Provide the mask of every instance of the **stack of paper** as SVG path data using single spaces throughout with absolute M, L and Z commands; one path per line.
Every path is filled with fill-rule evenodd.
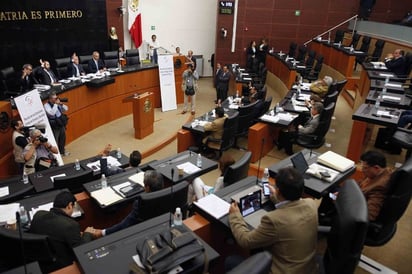
M 312 163 L 314 164 L 311 164 L 306 172 L 307 173 L 322 180 L 324 180 L 330 182 L 334 181 L 334 180 L 337 176 L 339 174 L 338 172 L 334 170 L 318 164 L 316 163 Z M 326 177 L 321 175 L 321 172 L 327 172 L 330 176 L 331 177 Z
M 340 172 L 344 172 L 353 167 L 355 162 L 351 160 L 334 152 L 330 151 L 324 153 L 318 157 L 317 162 L 318 162 L 324 165 L 332 168 Z
M 136 183 L 144 187 L 144 173 L 143 171 L 141 172 L 137 173 L 133 175 L 128 178 L 131 182 Z
M 101 204 L 106 206 L 114 203 L 118 201 L 123 199 L 120 195 L 115 192 L 112 188 L 108 187 L 104 188 L 102 188 L 102 189 L 91 192 L 91 196 L 95 199 Z
M 217 196 L 213 194 L 210 194 L 198 200 L 198 201 L 194 203 L 200 208 L 212 216 L 217 219 L 219 219 L 227 214 L 228 214 L 229 210 L 230 204 Z

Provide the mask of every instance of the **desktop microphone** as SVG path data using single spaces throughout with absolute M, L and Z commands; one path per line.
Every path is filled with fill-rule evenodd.
M 173 198 L 174 194 L 173 190 L 174 180 L 174 171 L 175 173 L 173 166 L 171 169 L 171 176 L 172 180 L 171 181 L 172 185 L 171 186 L 170 199 L 171 203 L 173 202 Z M 173 223 L 172 214 L 169 214 L 169 227 L 171 227 Z M 172 212 L 173 212 L 173 214 L 175 209 L 172 209 L 171 213 Z
M 263 155 L 262 156 L 263 152 L 263 149 L 265 141 L 265 140 L 266 139 L 262 138 L 260 150 L 260 152 L 258 164 L 257 175 L 256 184 L 258 184 L 259 180 L 259 174 L 261 162 L 261 159 Z
M 22 232 L 22 226 L 21 221 L 20 214 L 17 210 L 16 212 L 16 218 L 17 228 L 19 233 L 19 237 L 21 248 L 21 252 L 22 260 L 24 268 L 24 273 L 27 274 L 27 267 L 25 257 L 24 245 L 23 241 Z

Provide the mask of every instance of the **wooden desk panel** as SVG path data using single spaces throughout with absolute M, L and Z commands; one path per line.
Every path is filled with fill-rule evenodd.
M 266 61 L 266 66 L 268 70 L 276 76 L 284 83 L 287 88 L 287 89 L 291 89 L 294 82 L 295 82 L 296 76 L 297 75 L 296 70 L 292 70 L 285 64 L 280 60 L 274 56 L 269 54 L 267 54 Z
M 249 128 L 248 137 L 248 150 L 252 152 L 251 162 L 255 162 L 259 160 L 260 156 L 266 155 L 273 147 L 273 139 L 271 133 L 270 125 L 263 123 L 259 122 Z M 264 140 L 263 149 L 261 148 L 263 138 Z
M 182 152 L 186 150 L 191 146 L 195 145 L 195 139 L 193 135 L 189 130 L 181 129 L 180 129 L 177 134 L 177 151 L 178 153 Z

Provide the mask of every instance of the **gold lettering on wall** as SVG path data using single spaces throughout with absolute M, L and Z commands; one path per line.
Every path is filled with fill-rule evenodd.
M 0 11 L 0 21 L 13 21 L 34 20 L 38 20 L 45 19 L 43 20 L 65 19 L 75 19 L 82 18 L 83 14 L 82 10 L 49 10 L 39 11 L 34 10 L 32 11 Z

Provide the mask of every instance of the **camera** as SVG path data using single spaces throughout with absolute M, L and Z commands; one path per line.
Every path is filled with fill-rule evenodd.
M 43 136 L 39 136 L 37 139 L 42 143 L 47 143 L 48 142 L 48 138 L 47 138 Z
M 26 138 L 30 136 L 30 131 L 34 129 L 36 129 L 40 130 L 40 132 L 44 134 L 46 130 L 46 126 L 43 124 L 36 124 L 38 125 L 24 126 L 22 129 L 23 133 Z
M 68 102 L 69 101 L 68 98 L 57 98 L 61 101 L 59 102 Z

